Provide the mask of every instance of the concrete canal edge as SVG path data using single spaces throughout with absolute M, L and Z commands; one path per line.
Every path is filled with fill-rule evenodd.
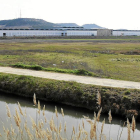
M 124 117 L 130 118 L 134 115 L 138 120 L 140 117 L 140 90 L 134 89 L 115 88 L 111 87 L 107 87 L 91 85 L 77 83 L 72 81 L 62 81 L 47 79 L 29 76 L 18 75 L 10 74 L 0 73 L 0 91 L 1 91 L 8 94 L 13 94 L 21 96 L 30 97 L 32 98 L 34 93 L 35 93 L 38 99 L 41 100 L 58 102 L 60 103 L 67 104 L 78 107 L 81 107 L 98 112 L 97 103 L 97 94 L 98 90 L 101 95 L 101 100 L 102 112 L 104 113 L 108 113 L 111 108 L 111 110 L 112 114 L 117 115 Z

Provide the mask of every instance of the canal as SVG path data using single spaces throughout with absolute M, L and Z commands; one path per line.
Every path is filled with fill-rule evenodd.
M 82 126 L 83 115 L 88 117 L 92 120 L 94 116 L 94 112 L 89 110 L 61 104 L 55 103 L 50 102 L 40 101 L 42 108 L 45 104 L 46 109 L 45 110 L 45 114 L 47 119 L 48 125 L 44 126 L 49 128 L 49 122 L 53 115 L 56 125 L 60 123 L 61 120 L 62 126 L 64 126 L 65 121 L 67 127 L 66 132 L 68 132 L 64 135 L 62 131 L 62 136 L 65 135 L 65 136 L 68 140 L 71 138 L 73 126 L 75 127 L 75 131 L 77 132 L 79 128 L 79 123 Z M 33 100 L 29 98 L 18 97 L 13 95 L 9 96 L 7 94 L 1 93 L 0 94 L 0 132 L 3 136 L 4 134 L 3 129 L 3 125 L 4 125 L 6 129 L 10 129 L 10 125 L 11 123 L 14 127 L 16 125 L 13 118 L 9 121 L 8 119 L 6 111 L 6 103 L 7 103 L 10 109 L 12 116 L 15 115 L 15 108 L 19 109 L 18 108 L 18 106 L 17 102 L 19 102 L 23 111 L 26 109 L 28 127 L 32 128 L 31 127 L 31 117 L 35 120 L 43 118 L 42 111 L 40 115 L 37 115 L 37 110 L 35 106 L 33 106 Z M 126 140 L 127 138 L 127 129 L 126 124 L 124 128 L 123 127 L 122 128 L 123 124 L 126 120 L 122 120 L 116 116 L 112 115 L 113 120 L 111 125 L 109 124 L 107 115 L 101 114 L 100 121 L 97 126 L 97 136 L 99 136 L 101 129 L 102 122 L 105 117 L 105 123 L 103 131 L 103 134 L 105 134 L 107 138 L 107 140 L 109 140 L 109 137 L 113 139 L 114 140 Z M 140 123 L 136 123 L 136 129 L 134 135 L 131 132 L 131 138 L 134 138 L 134 140 L 138 140 L 140 137 Z M 90 135 L 90 124 L 84 120 L 85 125 L 85 129 Z M 55 113 L 55 106 L 57 107 L 58 113 L 58 120 Z M 61 108 L 63 108 L 65 116 L 63 117 L 61 113 Z M 122 133 L 121 138 L 119 138 L 121 133 L 122 130 Z

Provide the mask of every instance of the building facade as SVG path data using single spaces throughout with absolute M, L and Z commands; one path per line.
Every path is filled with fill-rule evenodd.
M 97 29 L 97 36 L 112 36 L 113 32 L 113 30 L 111 29 Z
M 62 29 L 64 28 L 56 29 L 0 29 L 0 37 L 5 37 L 22 36 L 140 36 L 140 30 L 119 30 L 103 29 L 90 29 L 78 28 L 74 27 L 76 28 L 66 28 Z
M 2 29 L 0 30 L 0 34 L 1 38 L 3 36 L 11 37 L 12 36 L 95 36 L 97 35 L 97 31 L 92 29 L 91 30 L 81 29 L 63 29 L 65 30 L 61 29 L 47 29 L 43 30 L 33 29 L 35 30 L 31 29 L 12 29 L 14 30 L 8 29 Z

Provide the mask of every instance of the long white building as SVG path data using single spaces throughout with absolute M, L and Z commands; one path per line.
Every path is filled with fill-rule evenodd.
M 84 29 L 39 29 L 41 30 L 37 29 L 12 29 L 14 30 L 10 29 L 0 29 L 0 36 L 9 36 L 7 37 L 16 36 L 96 36 L 97 34 L 97 30 L 91 29 L 90 30 Z
M 16 36 L 140 36 L 140 30 L 119 30 L 103 29 L 87 29 L 74 27 L 72 28 L 66 28 L 50 29 L 0 29 L 0 37 L 5 37 L 5 36 L 9 37 Z
M 140 30 L 113 30 L 113 36 L 140 36 Z

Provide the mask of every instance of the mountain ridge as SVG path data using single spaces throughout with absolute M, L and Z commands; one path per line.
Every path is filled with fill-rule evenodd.
M 38 28 L 36 29 L 54 28 L 55 26 L 59 26 L 55 24 L 50 22 L 44 21 L 46 20 L 31 18 L 16 18 L 18 19 L 5 20 L 1 20 L 0 22 L 0 26 L 3 26 L 5 28 L 22 28 L 20 27 L 24 28 L 23 27 L 27 29 L 34 29 Z
M 102 28 L 104 28 L 95 24 L 85 24 L 81 26 L 77 25 L 79 24 L 73 23 L 56 23 L 48 22 L 42 19 L 28 18 L 19 18 L 15 19 L 5 20 L 0 20 L 0 29 L 47 29 L 51 28 L 66 27 L 84 27 L 86 29 Z

